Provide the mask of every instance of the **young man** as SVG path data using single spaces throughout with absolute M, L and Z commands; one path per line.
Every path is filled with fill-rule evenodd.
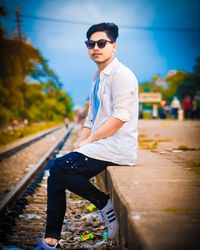
M 111 240 L 116 236 L 118 229 L 118 223 L 115 215 L 110 197 L 96 188 L 89 180 L 91 177 L 95 176 L 109 166 L 116 165 L 133 165 L 136 158 L 137 142 L 138 99 L 138 85 L 136 77 L 129 69 L 119 62 L 114 55 L 116 50 L 116 40 L 118 36 L 118 27 L 112 23 L 101 23 L 92 26 L 88 29 L 86 45 L 88 49 L 88 53 L 92 60 L 97 64 L 98 70 L 95 76 L 91 89 L 90 104 L 88 114 L 82 129 L 81 134 L 77 142 L 77 147 L 75 151 L 56 159 L 53 163 L 50 169 L 50 175 L 48 179 L 48 189 L 47 220 L 45 237 L 36 249 L 61 249 L 59 242 L 66 206 L 65 190 L 67 189 L 77 194 L 93 203 L 99 210 L 102 219 L 108 230 L 108 236 Z

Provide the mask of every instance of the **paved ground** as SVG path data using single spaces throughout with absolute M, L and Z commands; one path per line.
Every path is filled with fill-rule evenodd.
M 116 212 L 119 220 L 120 228 L 119 243 L 121 249 L 139 250 L 143 249 L 148 250 L 200 250 L 200 213 L 200 153 L 200 121 L 183 121 L 183 122 L 171 120 L 139 120 L 139 143 L 138 158 L 135 167 L 109 167 L 105 175 L 106 179 L 105 183 L 112 196 Z
M 200 170 L 200 121 L 188 121 L 166 120 L 139 120 L 139 143 L 141 148 L 150 150 L 157 153 L 162 154 L 166 158 L 183 166 L 189 169 L 193 169 Z
M 108 188 L 112 193 L 112 195 L 119 220 L 122 237 L 127 244 L 129 250 L 142 250 L 200 250 L 200 228 L 200 219 L 200 188 L 200 177 L 184 168 L 178 164 L 171 161 L 165 158 L 161 155 L 147 150 L 139 150 L 137 164 L 133 167 L 109 167 L 107 177 Z M 120 249 L 126 249 L 122 247 Z

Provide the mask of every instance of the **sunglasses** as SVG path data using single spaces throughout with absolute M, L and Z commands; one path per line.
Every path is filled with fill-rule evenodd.
M 88 49 L 93 49 L 97 43 L 98 48 L 100 48 L 100 49 L 105 47 L 106 45 L 106 43 L 111 43 L 111 44 L 115 42 L 103 39 L 101 39 L 97 41 L 89 40 L 85 41 L 85 43 Z

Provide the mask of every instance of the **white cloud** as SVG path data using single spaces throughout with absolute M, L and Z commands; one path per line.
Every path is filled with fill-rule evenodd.
M 132 26 L 143 26 L 152 24 L 154 19 L 154 6 L 147 0 L 136 0 L 132 1 L 108 0 L 97 1 L 73 0 L 65 1 L 61 0 L 58 5 L 58 1 L 45 1 L 37 15 L 66 20 L 72 20 L 80 22 L 95 23 L 106 21 L 110 22 L 114 22 L 119 25 L 120 29 L 119 44 L 119 59 L 134 70 L 142 78 L 141 74 L 150 75 L 150 72 L 159 72 L 163 66 L 165 68 L 165 61 L 157 50 L 154 39 L 150 32 L 139 31 L 132 29 L 125 29 L 120 27 L 121 25 Z M 87 62 L 87 58 L 85 46 L 83 43 L 85 39 L 85 34 L 89 26 L 85 25 L 79 25 L 67 23 L 40 22 L 40 30 L 44 32 L 43 36 L 38 37 L 42 45 L 46 51 L 51 51 L 51 61 L 52 59 L 52 53 L 54 50 L 57 56 L 53 58 L 55 64 L 60 54 L 61 59 L 65 53 L 66 57 L 65 67 L 68 73 L 64 76 L 63 70 L 59 70 L 63 79 L 65 79 L 75 99 L 82 98 L 82 101 L 87 96 L 90 82 L 88 81 L 82 90 L 82 83 L 86 79 L 80 80 L 80 76 L 76 75 L 74 67 L 80 70 L 80 73 L 90 67 Z M 45 32 L 55 32 L 55 35 L 51 35 L 45 36 Z M 75 91 L 78 85 L 81 90 L 81 98 L 79 92 Z M 86 76 L 82 73 L 84 78 L 89 79 L 88 70 Z M 72 62 L 72 56 L 76 63 Z M 56 34 L 60 32 L 64 34 Z M 82 60 L 78 59 L 82 56 Z M 72 84 L 76 81 L 76 85 Z M 145 65 L 140 65 L 145 63 Z
M 148 6 L 146 1 L 142 0 L 134 1 L 116 1 L 118 0 L 102 1 L 81 0 L 73 1 L 75 0 L 65 1 L 61 0 L 59 5 L 57 1 L 44 1 L 43 4 L 39 10 L 38 15 L 50 17 L 59 19 L 68 20 L 72 20 L 80 22 L 96 23 L 106 21 L 114 22 L 119 25 L 135 25 L 137 26 L 144 25 L 144 23 L 150 23 L 153 19 L 153 12 L 149 6 Z M 85 37 L 85 33 L 89 25 L 78 25 L 69 23 L 65 23 L 43 22 L 41 21 L 36 24 L 40 26 L 41 35 L 38 36 L 38 37 L 43 45 L 55 50 L 62 51 L 71 50 L 79 52 L 83 49 L 80 45 L 80 41 L 84 41 Z M 127 32 L 130 36 L 130 30 L 126 29 L 120 28 L 120 35 L 127 34 Z M 145 4 L 141 4 L 141 2 L 145 2 Z
M 100 1 L 88 0 L 74 0 L 66 1 L 61 0 L 59 1 L 44 1 L 39 10 L 37 15 L 40 15 L 67 20 L 71 20 L 83 22 L 93 23 L 97 23 L 103 21 L 111 21 L 115 22 L 120 25 L 143 25 L 148 24 L 152 22 L 154 18 L 154 9 L 148 0 L 138 0 L 132 1 L 128 0 L 124 1 L 112 0 L 104 0 Z M 56 26 L 61 25 L 57 23 Z

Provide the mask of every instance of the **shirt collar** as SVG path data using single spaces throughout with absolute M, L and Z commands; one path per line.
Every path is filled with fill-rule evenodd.
M 111 62 L 111 63 L 104 68 L 101 72 L 106 75 L 110 75 L 110 73 L 111 73 L 113 69 L 118 63 L 119 62 L 117 58 L 115 57 Z
M 110 74 L 115 66 L 119 63 L 118 59 L 116 57 L 114 58 L 113 59 L 110 63 L 110 64 L 105 67 L 100 73 L 100 74 L 109 75 L 110 75 Z M 96 80 L 99 74 L 99 71 L 97 71 L 94 78 Z

